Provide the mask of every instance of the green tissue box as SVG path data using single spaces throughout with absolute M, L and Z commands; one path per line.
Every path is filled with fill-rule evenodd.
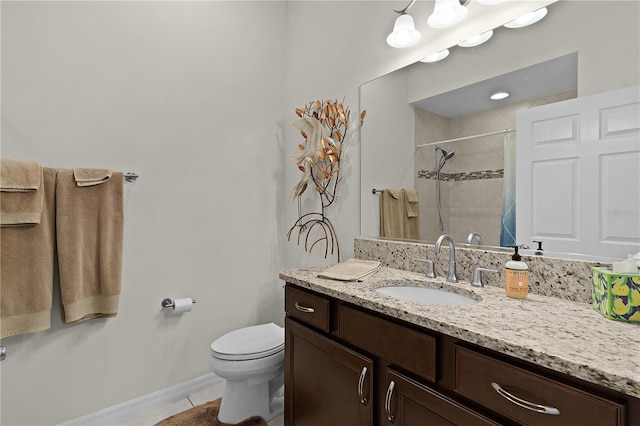
M 613 320 L 632 322 L 640 322 L 640 274 L 624 273 L 612 272 L 603 268 L 592 267 L 592 304 L 594 309 L 607 318 Z

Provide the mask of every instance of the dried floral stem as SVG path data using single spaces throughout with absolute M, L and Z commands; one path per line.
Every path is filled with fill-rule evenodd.
M 336 100 L 320 100 L 309 102 L 301 108 L 296 108 L 296 115 L 301 119 L 293 124 L 299 128 L 305 141 L 305 145 L 299 144 L 300 151 L 290 156 L 303 174 L 300 181 L 294 188 L 292 192 L 292 199 L 297 197 L 300 207 L 300 196 L 308 187 L 310 181 L 321 200 L 321 212 L 302 214 L 299 207 L 299 218 L 289 231 L 287 236 L 289 240 L 294 229 L 298 228 L 298 246 L 301 241 L 302 234 L 306 233 L 304 244 L 305 250 L 310 252 L 318 243 L 325 242 L 325 259 L 329 253 L 329 247 L 332 256 L 334 252 L 334 244 L 337 249 L 338 261 L 340 260 L 340 253 L 337 235 L 333 226 L 326 216 L 326 209 L 338 200 L 337 194 L 338 184 L 342 181 L 340 163 L 343 152 L 343 144 L 348 131 L 351 112 L 349 108 Z M 315 226 L 320 228 L 320 236 L 309 245 L 310 233 Z M 362 112 L 360 119 L 361 126 L 366 112 Z

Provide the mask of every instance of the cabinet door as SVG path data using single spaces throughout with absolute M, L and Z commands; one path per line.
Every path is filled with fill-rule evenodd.
M 441 426 L 476 426 L 499 425 L 499 424 L 463 406 L 446 396 L 391 369 L 387 369 L 387 390 L 384 402 L 384 416 L 381 420 L 381 425 L 414 426 L 418 425 Z
M 373 392 L 373 361 L 313 331 L 291 319 L 286 317 L 285 324 L 286 335 L 285 350 L 285 425 L 306 426 L 347 425 L 353 426 L 372 425 L 373 419 L 373 406 L 371 399 Z

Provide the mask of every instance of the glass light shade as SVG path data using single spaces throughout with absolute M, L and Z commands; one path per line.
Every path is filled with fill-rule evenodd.
M 452 26 L 463 20 L 467 14 L 467 8 L 460 4 L 459 0 L 436 0 L 433 13 L 429 17 L 427 22 L 430 27 L 435 28 L 444 28 Z
M 507 0 L 475 0 L 479 3 L 485 5 L 494 5 L 502 3 Z
M 516 19 L 505 24 L 504 27 L 509 28 L 519 28 L 524 27 L 530 25 L 539 21 L 545 17 L 547 13 L 547 7 L 542 8 L 528 14 L 522 16 Z
M 418 43 L 421 38 L 421 34 L 416 30 L 413 18 L 410 15 L 402 14 L 396 19 L 392 33 L 388 35 L 386 40 L 388 45 L 395 48 L 404 48 L 412 46 Z
M 444 49 L 444 50 L 438 52 L 430 55 L 420 60 L 420 62 L 426 63 L 430 63 L 439 61 L 447 57 L 450 53 L 448 49 Z
M 485 32 L 465 40 L 459 43 L 458 42 L 458 46 L 463 47 L 474 47 L 482 44 L 491 38 L 493 34 L 493 29 Z

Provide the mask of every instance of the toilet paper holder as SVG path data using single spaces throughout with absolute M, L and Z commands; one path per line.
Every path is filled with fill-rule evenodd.
M 169 298 L 166 298 L 162 300 L 161 304 L 163 308 L 174 308 L 175 306 L 174 300 L 173 300 Z M 195 304 L 197 300 L 193 299 L 192 299 L 192 303 Z

